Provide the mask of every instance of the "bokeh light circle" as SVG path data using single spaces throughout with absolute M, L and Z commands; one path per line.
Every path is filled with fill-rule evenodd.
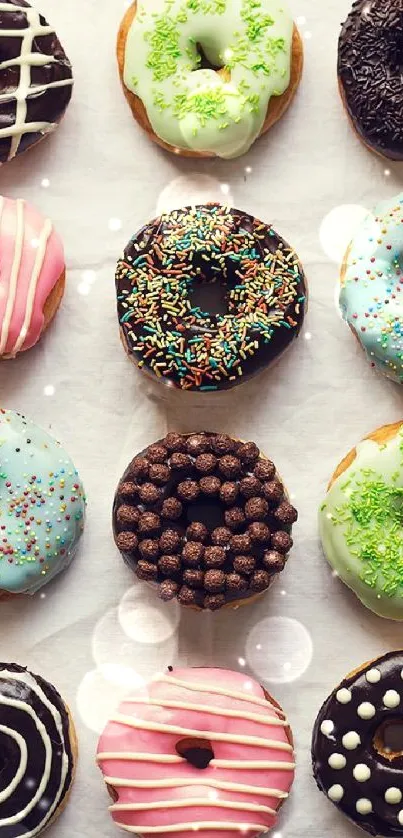
M 313 650 L 311 635 L 303 624 L 293 618 L 278 616 L 273 616 L 258 622 L 251 630 L 246 640 L 245 655 L 248 664 L 262 681 L 276 683 L 287 683 L 295 680 L 302 676 L 309 666 L 312 658 Z
M 76 699 L 78 712 L 85 726 L 98 734 L 102 732 L 107 722 L 125 696 L 144 685 L 143 679 L 132 669 L 114 664 L 92 670 L 85 674 L 78 687 Z
M 343 260 L 344 256 L 348 246 L 357 228 L 368 214 L 368 210 L 361 205 L 355 204 L 345 204 L 333 208 L 324 218 L 320 226 L 319 233 L 320 242 L 323 250 L 329 259 L 340 265 Z
M 228 183 L 221 183 L 218 179 L 211 176 L 197 173 L 193 173 L 188 175 L 183 175 L 170 182 L 162 191 L 159 196 L 156 209 L 156 216 L 188 205 L 203 204 L 214 201 L 233 206 L 233 199 L 230 187 Z
M 180 619 L 180 606 L 176 600 L 169 603 L 164 603 L 156 598 L 155 592 L 151 587 L 144 585 L 135 585 L 130 588 L 121 599 L 118 609 L 118 619 L 123 632 L 130 638 L 138 643 L 147 644 L 156 644 L 165 642 L 176 632 Z

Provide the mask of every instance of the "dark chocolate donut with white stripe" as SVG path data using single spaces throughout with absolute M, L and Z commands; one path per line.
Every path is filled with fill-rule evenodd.
M 60 695 L 51 684 L 18 664 L 0 663 L 0 838 L 34 838 L 51 822 L 63 807 L 73 779 L 75 755 L 75 735 L 69 712 Z
M 403 722 L 403 651 L 389 653 L 364 665 L 346 677 L 324 703 L 315 722 L 312 741 L 312 755 L 314 775 L 318 786 L 339 809 L 357 825 L 372 835 L 389 836 L 403 836 L 403 751 L 393 744 L 393 733 Z
M 58 38 L 43 16 L 25 0 L 0 0 L 0 163 L 6 162 L 36 143 L 56 128 L 68 105 L 72 94 L 73 77 L 71 65 Z

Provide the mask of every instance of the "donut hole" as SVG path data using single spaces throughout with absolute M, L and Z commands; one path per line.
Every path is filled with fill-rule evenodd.
M 377 753 L 386 759 L 392 761 L 403 756 L 403 719 L 399 719 L 384 721 L 376 730 L 373 740 L 373 745 Z
M 186 512 L 187 519 L 189 523 L 197 522 L 203 524 L 208 530 L 210 532 L 217 528 L 225 526 L 224 511 L 220 504 L 213 500 L 204 499 L 188 505 Z
M 193 737 L 191 738 L 185 738 L 178 741 L 175 746 L 177 753 L 188 761 L 192 766 L 201 770 L 207 768 L 212 759 L 214 759 L 214 753 L 212 745 L 210 741 L 202 738 Z
M 198 41 L 196 44 L 196 50 L 198 58 L 196 70 L 203 70 L 207 69 L 212 70 L 217 72 L 223 68 L 224 64 L 218 64 L 212 61 L 207 55 L 202 45 Z
M 225 315 L 228 311 L 227 295 L 228 289 L 224 284 L 218 281 L 208 280 L 202 277 L 195 282 L 193 282 L 189 290 L 189 297 L 192 308 L 199 308 L 207 317 L 213 315 Z

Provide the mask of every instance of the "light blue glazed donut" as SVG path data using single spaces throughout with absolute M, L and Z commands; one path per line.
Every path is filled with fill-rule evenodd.
M 72 462 L 58 442 L 24 417 L 12 411 L 0 410 L 0 592 L 32 594 L 48 582 L 69 564 L 73 558 L 83 529 L 85 505 L 84 489 Z
M 382 202 L 365 219 L 357 231 L 348 249 L 342 271 L 340 296 L 339 300 L 342 315 L 359 340 L 373 367 L 398 383 L 403 383 L 403 193 L 395 197 Z

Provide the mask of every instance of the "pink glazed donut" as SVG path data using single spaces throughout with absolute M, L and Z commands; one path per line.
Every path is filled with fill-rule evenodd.
M 239 838 L 239 831 L 252 837 L 266 832 L 275 825 L 278 810 L 287 796 L 293 781 L 295 765 L 291 731 L 282 709 L 258 683 L 245 674 L 219 669 L 174 669 L 159 676 L 134 695 L 124 700 L 108 723 L 99 741 L 97 759 L 113 802 L 109 808 L 116 825 L 128 832 L 143 836 L 179 835 L 183 838 L 194 838 L 195 829 L 203 833 L 203 838 L 213 838 L 220 832 Z
M 65 280 L 65 265 L 63 245 L 50 220 L 44 217 L 38 210 L 21 199 L 16 200 L 0 197 L 0 358 L 13 358 L 20 352 L 30 348 L 36 344 L 57 311 L 63 295 Z

